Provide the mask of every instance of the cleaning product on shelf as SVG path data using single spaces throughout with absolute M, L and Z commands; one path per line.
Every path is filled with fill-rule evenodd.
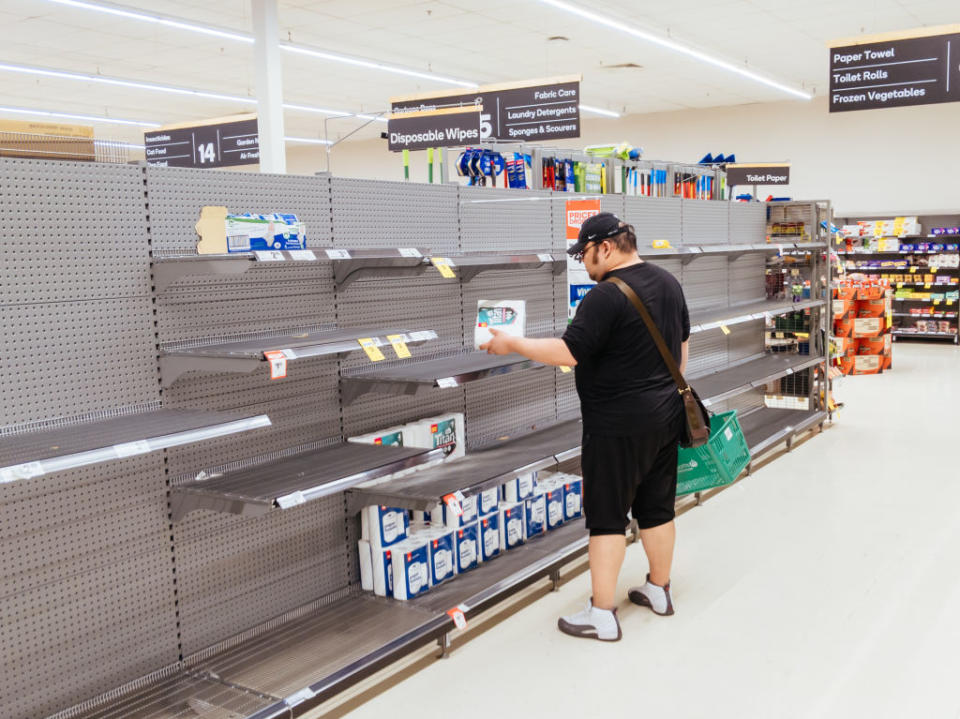
M 409 600 L 426 592 L 430 589 L 429 564 L 429 551 L 426 541 L 420 538 L 411 538 L 397 545 L 392 549 L 393 595 L 396 600 Z
M 500 555 L 501 548 L 500 525 L 500 513 L 498 511 L 489 515 L 481 517 L 478 523 L 479 527 L 480 557 L 481 562 L 487 562 Z
M 503 550 L 513 549 L 523 544 L 526 538 L 525 517 L 525 503 L 521 502 L 502 505 L 499 511 L 499 517 L 500 545 Z
M 457 575 L 478 567 L 480 560 L 480 523 L 476 521 L 454 531 L 455 543 L 454 555 Z
M 403 541 L 407 536 L 409 524 L 408 514 L 405 509 L 387 507 L 382 505 L 371 505 L 363 509 L 361 513 L 361 538 L 369 542 L 373 549 L 379 549 L 391 546 Z
M 358 543 L 361 578 L 361 586 L 363 590 L 373 592 L 376 596 L 387 597 L 393 596 L 392 554 L 394 549 L 386 549 L 374 550 L 367 541 L 361 539 Z

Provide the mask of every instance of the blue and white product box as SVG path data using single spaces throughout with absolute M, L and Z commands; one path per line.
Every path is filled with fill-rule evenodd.
M 426 592 L 430 589 L 429 572 L 429 551 L 425 541 L 411 539 L 392 547 L 392 562 L 394 598 L 400 600 L 409 600 Z
M 443 517 L 443 508 L 441 504 L 437 503 L 428 511 L 413 510 L 411 514 L 413 522 L 419 524 L 429 524 L 434 523 L 441 524 Z
M 473 523 L 455 530 L 455 545 L 456 573 L 459 574 L 477 567 L 480 561 L 480 526 L 478 522 Z
M 570 521 L 578 518 L 582 516 L 583 499 L 583 482 L 582 478 L 572 475 L 568 475 L 563 486 L 564 500 L 564 517 L 565 521 Z
M 534 487 L 537 476 L 537 471 L 532 471 L 518 476 L 503 485 L 503 501 L 510 503 L 514 503 L 522 501 L 534 495 Z
M 526 537 L 529 539 L 545 533 L 547 528 L 546 505 L 546 500 L 545 495 L 539 494 L 524 501 Z
M 497 512 L 480 518 L 479 522 L 480 558 L 482 562 L 490 561 L 499 555 L 501 550 L 500 535 L 500 514 Z
M 426 532 L 423 536 L 427 537 L 429 555 L 430 585 L 435 586 L 454 577 L 456 573 L 455 552 L 455 531 L 443 527 Z
M 406 538 L 409 525 L 407 510 L 379 505 L 372 505 L 365 508 L 362 512 L 361 538 L 368 541 L 373 549 L 378 549 L 387 547 L 402 541 Z
M 477 495 L 478 499 L 478 516 L 484 516 L 496 512 L 499 504 L 500 490 L 499 486 L 494 487 L 483 491 Z
M 442 448 L 446 451 L 447 459 L 453 459 L 465 456 L 465 437 L 464 416 L 461 412 L 425 418 L 402 426 L 404 446 L 431 449 Z
M 403 428 L 400 426 L 395 426 L 376 432 L 347 438 L 348 442 L 362 444 L 381 446 L 404 446 Z
M 304 225 L 295 214 L 283 213 L 257 214 L 244 213 L 242 214 L 227 214 L 225 218 L 225 232 L 227 240 L 227 249 L 228 253 L 273 250 L 302 250 L 306 248 L 306 238 Z
M 361 577 L 361 586 L 363 590 L 372 592 L 378 596 L 387 597 L 393 597 L 392 549 L 373 550 L 369 543 L 363 539 L 358 542 Z
M 476 494 L 469 496 L 464 496 L 458 501 L 462 512 L 458 515 L 451 507 L 451 503 L 445 502 L 443 505 L 443 518 L 446 526 L 454 529 L 471 524 L 476 522 L 478 518 L 478 498 Z
M 523 544 L 526 538 L 525 519 L 525 507 L 524 502 L 502 506 L 499 511 L 500 533 L 500 545 L 502 550 L 510 550 Z
M 559 527 L 563 524 L 565 517 L 565 504 L 564 491 L 562 487 L 556 487 L 547 491 L 542 495 L 545 499 L 546 503 L 546 525 L 548 530 L 552 530 Z

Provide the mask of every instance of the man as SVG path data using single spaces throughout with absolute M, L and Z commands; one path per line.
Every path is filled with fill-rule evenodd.
M 583 420 L 582 463 L 586 525 L 590 532 L 589 559 L 593 595 L 584 611 L 558 619 L 559 630 L 575 636 L 614 642 L 622 637 L 614 599 L 618 574 L 624 558 L 627 514 L 631 509 L 651 568 L 644 585 L 629 590 L 629 599 L 661 615 L 674 614 L 669 584 L 675 536 L 674 516 L 677 480 L 677 453 L 683 425 L 683 406 L 677 387 L 639 313 L 617 286 L 603 279 L 615 276 L 627 283 L 643 301 L 683 373 L 688 359 L 689 316 L 681 286 L 668 271 L 638 259 L 634 230 L 610 213 L 601 213 L 586 220 L 568 253 L 583 263 L 596 285 L 587 293 L 562 338 L 538 339 L 511 336 L 494 330 L 492 340 L 480 348 L 494 354 L 517 353 L 544 364 L 574 367 Z

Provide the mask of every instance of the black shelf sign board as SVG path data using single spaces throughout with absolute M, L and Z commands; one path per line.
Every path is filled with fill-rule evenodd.
M 388 147 L 390 151 L 420 150 L 432 147 L 453 147 L 474 144 L 480 142 L 480 111 L 474 108 L 459 108 L 413 113 L 396 116 L 392 114 L 388 119 Z
M 755 164 L 737 163 L 726 165 L 727 179 L 727 184 L 731 186 L 738 185 L 789 185 L 790 164 L 759 163 Z
M 838 112 L 943 103 L 960 101 L 960 33 L 908 38 L 830 48 L 830 112 Z
M 257 118 L 147 132 L 143 133 L 147 165 L 170 167 L 213 168 L 259 163 L 259 139 Z
M 532 142 L 554 139 L 580 137 L 580 80 L 576 75 L 547 81 L 539 81 L 535 84 L 517 84 L 481 87 L 472 92 L 446 95 L 437 93 L 391 99 L 391 112 L 396 114 L 462 106 L 482 106 L 480 117 L 481 127 L 480 140 L 491 140 Z

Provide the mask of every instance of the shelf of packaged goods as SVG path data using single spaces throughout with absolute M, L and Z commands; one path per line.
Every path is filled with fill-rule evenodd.
M 952 307 L 959 300 L 932 300 L 928 298 L 922 298 L 902 297 L 900 298 L 894 297 L 892 301 L 907 302 L 923 302 L 929 307 L 939 307 L 941 304 L 945 307 Z
M 353 486 L 423 464 L 444 459 L 444 450 L 401 447 L 391 447 L 346 443 L 294 455 L 207 479 L 177 485 L 171 488 L 172 519 L 179 521 L 191 511 L 204 510 L 249 516 L 260 516 L 275 508 L 287 509 L 346 490 Z
M 271 420 L 265 415 L 246 415 L 242 413 L 176 409 L 158 409 L 128 414 L 8 435 L 0 437 L 0 483 L 33 478 L 56 472 L 129 457 L 269 426 Z
M 921 274 L 952 274 L 958 272 L 957 268 L 935 268 L 916 266 L 913 272 L 911 269 L 915 266 L 907 266 L 905 267 L 867 268 L 862 267 L 852 268 L 848 267 L 844 269 L 848 272 L 868 273 L 870 272 L 877 273 Z
M 162 350 L 160 354 L 160 368 L 164 387 L 172 385 L 186 372 L 219 372 L 250 373 L 267 364 L 271 353 L 279 352 L 281 360 L 288 361 L 340 354 L 365 349 L 359 340 L 370 340 L 378 347 L 391 348 L 391 338 L 407 345 L 417 346 L 438 337 L 433 330 L 412 332 L 398 328 L 343 328 L 339 329 L 313 329 L 297 330 L 214 344 L 207 343 Z
M 542 369 L 543 365 L 516 354 L 504 355 L 490 355 L 480 350 L 443 357 L 399 363 L 369 369 L 357 370 L 344 374 L 341 379 L 342 399 L 345 404 L 350 404 L 358 397 L 367 393 L 402 395 L 413 395 L 436 388 L 451 388 L 496 375 L 511 373 L 529 369 Z
M 947 338 L 951 339 L 956 343 L 958 339 L 958 333 L 942 332 L 914 332 L 894 329 L 891 334 L 895 337 L 904 337 L 908 338 L 912 337 L 925 338 Z
M 692 374 L 687 377 L 707 406 L 762 386 L 775 379 L 825 362 L 824 356 L 812 357 L 801 355 L 767 354 L 729 368 L 699 375 Z
M 192 254 L 172 255 L 156 257 L 152 260 L 153 283 L 157 292 L 162 293 L 171 285 L 187 276 L 218 275 L 240 275 L 252 269 L 267 266 L 276 266 L 281 263 L 329 262 L 326 249 L 314 248 L 300 251 L 267 251 L 227 254 L 202 255 Z
M 927 313 L 923 314 L 895 312 L 891 316 L 898 317 L 909 318 L 921 320 L 930 319 L 955 319 L 958 317 L 958 313 L 954 312 L 955 313 Z
M 786 440 L 791 440 L 793 436 L 822 423 L 827 419 L 827 413 L 819 410 L 801 410 L 763 407 L 738 416 L 739 421 L 752 456 L 754 457 L 768 450 L 780 442 Z
M 960 289 L 960 283 L 923 282 L 902 282 L 899 281 L 891 283 L 895 288 L 904 287 L 922 287 L 926 288 L 939 287 L 950 287 Z
M 497 254 L 483 253 L 452 255 L 437 259 L 446 263 L 456 275 L 465 282 L 469 282 L 481 272 L 493 270 L 505 270 L 536 269 L 548 266 L 552 269 L 553 273 L 558 275 L 564 272 L 567 262 L 565 253 L 552 253 L 547 251 L 522 254 Z
M 559 424 L 519 437 L 511 438 L 486 449 L 470 453 L 461 458 L 419 470 L 407 476 L 353 487 L 347 494 L 349 511 L 353 513 L 368 505 L 382 505 L 417 510 L 429 510 L 447 496 L 458 491 L 470 495 L 505 482 L 521 474 L 555 465 L 578 454 L 582 436 L 582 424 L 576 420 Z
M 821 307 L 825 304 L 823 300 L 802 300 L 798 302 L 787 300 L 766 300 L 727 307 L 702 310 L 691 313 L 691 333 L 694 333 L 755 320 L 761 320 L 769 317 Z
M 893 256 L 916 255 L 944 255 L 957 254 L 958 249 L 945 249 L 941 250 L 909 250 L 887 251 L 838 251 L 835 253 L 841 256 L 854 257 Z
M 468 620 L 516 592 L 544 578 L 586 553 L 589 538 L 581 519 L 543 535 L 409 601 L 386 599 L 356 592 L 304 612 L 217 653 L 184 658 L 184 670 L 146 685 L 140 685 L 124 696 L 109 695 L 108 703 L 76 713 L 73 719 L 165 719 L 190 714 L 231 717 L 238 719 L 273 719 L 302 717 L 311 709 L 417 649 L 455 630 L 454 620 L 447 612 L 458 607 Z

